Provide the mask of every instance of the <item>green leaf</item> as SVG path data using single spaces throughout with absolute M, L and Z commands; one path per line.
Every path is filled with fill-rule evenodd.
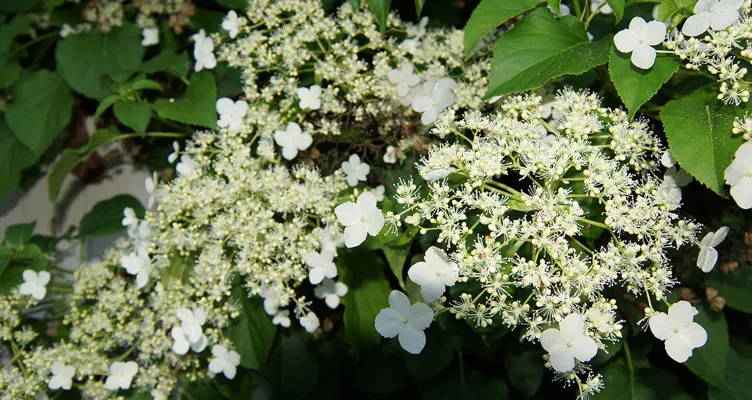
M 621 53 L 612 45 L 609 55 L 609 75 L 619 95 L 629 112 L 630 118 L 634 116 L 641 106 L 653 97 L 658 91 L 672 76 L 679 68 L 680 64 L 675 57 L 660 55 L 656 58 L 654 66 L 648 70 L 642 70 L 633 66 L 630 60 L 630 56 Z
M 495 400 L 518 399 L 509 395 L 509 390 L 502 378 L 487 375 L 478 371 L 463 372 L 457 371 L 453 371 L 447 378 L 441 379 L 435 384 L 429 385 L 425 390 L 422 397 L 423 400 L 454 400 L 461 399 L 484 400 Z M 468 377 L 463 380 L 465 373 Z
M 129 75 L 139 69 L 144 51 L 141 45 L 141 32 L 139 28 L 131 23 L 115 29 L 108 33 L 90 32 L 69 36 L 61 41 L 57 46 L 56 55 L 58 70 L 69 85 L 78 92 L 88 97 L 100 99 L 112 93 L 113 83 L 123 80 Z
M 216 0 L 219 4 L 228 8 L 233 9 L 240 10 L 244 10 L 248 8 L 248 6 L 249 0 Z
M 173 120 L 178 122 L 212 128 L 216 127 L 216 120 L 215 105 L 217 96 L 215 81 L 213 75 L 209 72 L 203 71 L 193 75 L 189 85 L 184 95 L 179 99 L 172 101 L 161 99 L 154 103 L 154 108 L 159 116 L 162 118 Z
M 402 288 L 405 288 L 404 275 L 404 268 L 410 249 L 410 245 L 397 247 L 386 246 L 382 248 L 390 268 Z
M 34 164 L 37 159 L 33 152 L 21 143 L 10 130 L 6 125 L 2 118 L 0 118 L 0 171 L 4 171 L 0 175 L 0 198 L 17 188 L 21 179 L 21 174 L 24 169 Z
M 526 397 L 532 397 L 539 389 L 542 383 L 544 368 L 542 356 L 540 352 L 536 351 L 523 351 L 521 352 L 508 352 L 504 360 L 509 380 L 512 386 Z
M 141 67 L 141 71 L 148 74 L 159 72 L 168 72 L 180 78 L 185 78 L 189 71 L 190 62 L 187 53 L 178 53 L 173 50 L 164 50 L 161 53 L 145 62 Z
M 20 79 L 21 75 L 22 68 L 18 62 L 10 62 L 2 65 L 0 60 L 0 89 L 5 89 L 10 87 L 14 84 Z
M 121 101 L 114 102 L 114 113 L 118 120 L 138 133 L 142 133 L 146 131 L 151 117 L 151 107 L 149 103 L 141 101 Z
M 696 0 L 664 0 L 655 2 L 660 3 L 656 5 L 654 14 L 657 20 L 662 21 L 668 21 L 670 27 L 675 27 L 687 17 L 694 14 L 693 10 Z
M 391 0 L 368 0 L 368 6 L 371 12 L 374 16 L 382 32 L 386 30 L 387 22 L 388 17 L 391 5 Z
M 747 107 L 738 107 L 723 105 L 716 98 L 715 92 L 706 88 L 696 91 L 684 97 L 671 101 L 664 106 L 660 113 L 672 156 L 687 172 L 719 195 L 724 195 L 724 171 L 732 161 L 734 153 L 744 140 L 740 135 L 732 135 L 732 126 L 734 118 L 744 114 Z
M 122 194 L 99 202 L 86 214 L 82 218 L 79 229 L 79 237 L 85 237 L 102 236 L 117 233 L 123 229 L 122 222 L 124 211 L 127 207 L 133 209 L 139 218 L 143 218 L 145 211 L 143 206 L 138 199 L 130 195 Z
M 722 386 L 718 387 L 710 386 L 708 393 L 709 400 L 752 400 L 752 393 L 749 389 L 749 384 L 752 379 L 752 357 L 744 355 L 732 349 L 728 352 L 727 367 L 727 379 Z
M 32 21 L 30 15 L 21 15 L 12 19 L 10 22 L 4 23 L 0 26 L 0 63 L 6 61 L 12 46 L 13 42 L 16 37 L 29 31 L 30 30 Z
M 300 334 L 292 336 L 282 336 L 279 344 L 272 354 L 268 369 L 264 371 L 273 383 L 274 387 L 279 391 L 279 397 L 274 398 L 295 400 L 303 398 L 313 390 L 319 378 L 319 368 L 318 361 L 307 347 Z
M 381 309 L 387 307 L 388 302 L 389 288 L 384 272 L 385 266 L 381 257 L 372 252 L 361 249 L 349 251 L 344 251 L 336 258 L 342 281 L 348 286 L 349 290 L 343 301 L 345 307 L 344 318 L 345 339 L 352 345 L 363 347 L 379 343 L 380 337 L 374 326 L 375 317 Z
M 547 8 L 539 8 L 528 15 L 517 25 L 497 41 L 495 49 L 487 97 L 503 95 L 537 88 L 550 81 L 563 76 L 581 74 L 608 61 L 608 51 L 611 38 L 605 37 L 596 42 L 590 42 L 582 25 L 577 19 L 571 16 L 555 18 Z
M 729 339 L 727 323 L 724 314 L 710 311 L 705 306 L 699 307 L 699 314 L 695 317 L 695 322 L 701 325 L 708 332 L 708 340 L 706 344 L 698 349 L 694 350 L 692 355 L 685 365 L 695 374 L 710 384 L 717 386 L 725 385 L 726 379 L 727 360 L 729 349 Z
M 21 12 L 30 10 L 35 7 L 39 0 L 4 0 L 0 2 L 0 12 Z
M 233 300 L 240 304 L 239 310 L 240 314 L 228 328 L 227 334 L 241 357 L 241 366 L 250 369 L 259 369 L 266 363 L 273 344 L 276 333 L 276 327 L 265 312 L 262 305 L 262 301 L 257 297 L 250 299 L 240 285 L 236 285 L 233 289 Z
M 415 0 L 415 5 L 416 15 L 420 16 L 422 13 L 423 8 L 426 0 Z
M 607 0 L 608 5 L 612 8 L 615 19 L 615 23 L 618 24 L 622 19 L 624 15 L 624 11 L 626 4 L 626 0 Z
M 464 54 L 466 58 L 472 55 L 476 47 L 483 38 L 492 32 L 499 26 L 503 24 L 512 18 L 522 14 L 542 4 L 544 0 L 483 0 L 473 11 L 464 29 Z
M 34 153 L 37 158 L 41 156 L 71 119 L 73 103 L 73 96 L 65 83 L 57 74 L 47 71 L 39 71 L 27 75 L 16 87 L 14 102 L 9 105 L 6 114 L 7 125 L 13 132 L 18 140 Z
M 29 244 L 13 250 L 9 252 L 7 249 L 0 252 L 0 259 L 7 257 L 7 264 L 4 268 L 0 268 L 0 295 L 7 294 L 17 288 L 19 284 L 23 281 L 22 276 L 23 272 L 28 269 L 39 271 L 48 269 L 50 263 L 47 255 L 38 247 L 34 245 Z M 6 261 L 0 261 L 0 266 L 2 266 Z
M 735 271 L 724 273 L 717 270 L 712 273 L 708 278 L 705 286 L 714 288 L 718 290 L 720 296 L 726 299 L 727 306 L 737 310 L 752 314 L 752 268 L 748 266 L 739 268 Z
M 4 240 L 8 243 L 12 245 L 19 246 L 25 244 L 30 240 L 33 235 L 33 231 L 35 226 L 35 222 L 30 223 L 12 225 L 6 228 Z

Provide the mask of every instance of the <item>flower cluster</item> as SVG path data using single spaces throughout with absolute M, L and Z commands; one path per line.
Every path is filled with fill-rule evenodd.
M 591 93 L 563 90 L 547 103 L 535 94 L 506 98 L 493 115 L 469 112 L 460 117 L 447 113 L 441 117 L 431 132 L 445 138 L 444 143 L 435 145 L 419 167 L 420 174 L 427 182 L 423 190 L 413 180 L 399 183 L 396 198 L 403 208 L 390 222 L 415 226 L 425 233 L 435 232 L 442 249 L 428 249 L 425 262 L 413 265 L 408 276 L 421 287 L 425 300 L 483 328 L 500 324 L 519 330 L 524 339 L 539 342 L 549 354 L 548 363 L 567 380 L 576 382 L 584 396 L 601 385 L 589 384 L 601 379 L 589 371 L 586 364 L 607 343 L 621 337 L 622 322 L 616 316 L 616 301 L 607 297 L 607 289 L 618 287 L 648 301 L 663 301 L 675 282 L 666 250 L 696 242 L 697 225 L 676 215 L 682 194 L 671 176 L 662 179 L 655 176 L 662 149 L 644 121 L 630 121 L 622 110 L 603 108 L 599 98 Z M 461 293 L 456 301 L 443 297 L 445 286 L 467 281 L 479 283 L 480 290 Z M 665 328 L 655 335 L 665 340 Z

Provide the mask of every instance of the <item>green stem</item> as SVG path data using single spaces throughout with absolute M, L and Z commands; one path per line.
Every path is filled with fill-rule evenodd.
M 579 218 L 577 219 L 580 223 L 581 222 L 595 226 L 609 231 L 611 230 L 609 226 L 604 224 L 604 223 L 599 222 L 590 220 L 585 218 Z

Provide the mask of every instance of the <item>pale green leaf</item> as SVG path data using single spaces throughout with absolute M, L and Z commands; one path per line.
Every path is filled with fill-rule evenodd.
M 670 79 L 680 66 L 679 61 L 674 57 L 661 55 L 657 57 L 654 66 L 648 70 L 643 70 L 633 66 L 629 55 L 621 53 L 612 45 L 609 56 L 609 75 L 619 95 L 629 112 L 630 118 L 634 116 L 641 106 L 651 99 L 666 82 Z
M 386 31 L 387 21 L 391 5 L 391 0 L 368 0 L 368 6 L 371 12 L 375 17 L 381 31 Z

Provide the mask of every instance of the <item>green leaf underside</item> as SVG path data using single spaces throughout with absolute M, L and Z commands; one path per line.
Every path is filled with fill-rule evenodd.
M 735 117 L 743 115 L 748 107 L 738 107 L 723 105 L 716 98 L 712 89 L 702 88 L 682 98 L 671 101 L 664 106 L 660 114 L 673 158 L 692 176 L 719 195 L 724 195 L 724 171 L 732 161 L 734 153 L 744 140 L 740 135 L 732 135 L 732 125 Z
M 143 218 L 145 210 L 140 201 L 131 195 L 121 194 L 99 202 L 86 214 L 82 218 L 79 229 L 79 235 L 83 237 L 103 236 L 120 232 L 123 229 L 122 222 L 125 208 L 132 208 L 139 218 Z
M 464 53 L 466 58 L 472 55 L 476 47 L 484 37 L 490 34 L 499 26 L 503 24 L 512 18 L 531 10 L 544 2 L 544 0 L 483 0 L 473 11 L 464 29 Z
M 652 98 L 680 67 L 680 63 L 674 57 L 661 55 L 657 56 L 654 66 L 648 70 L 642 70 L 633 66 L 630 59 L 630 55 L 620 53 L 613 45 L 610 50 L 608 67 L 610 77 L 619 95 L 629 112 L 629 116 L 633 117 L 640 107 Z
M 217 95 L 215 81 L 213 75 L 209 72 L 203 71 L 193 75 L 185 94 L 179 99 L 172 101 L 161 99 L 154 103 L 154 108 L 158 115 L 162 118 L 173 120 L 178 122 L 212 128 L 216 127 L 216 120 L 215 105 Z
M 611 39 L 607 36 L 596 42 L 590 42 L 582 25 L 576 18 L 570 16 L 556 18 L 545 8 L 540 8 L 528 15 L 514 28 L 497 41 L 492 64 L 492 69 L 487 97 L 504 95 L 537 88 L 552 80 L 567 75 L 578 75 L 608 61 L 608 51 Z

